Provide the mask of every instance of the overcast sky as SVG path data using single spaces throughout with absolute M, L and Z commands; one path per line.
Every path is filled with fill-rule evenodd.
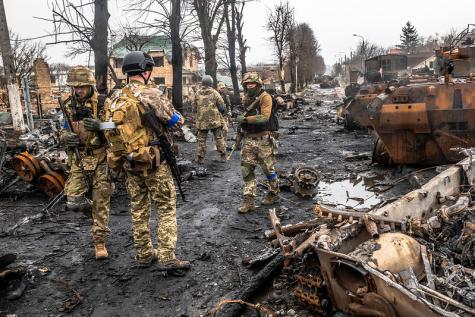
M 421 35 L 426 36 L 437 33 L 445 33 L 453 27 L 460 29 L 465 28 L 470 23 L 475 23 L 475 0 L 459 0 L 453 3 L 446 0 L 401 0 L 385 2 L 378 0 L 361 0 L 357 1 L 349 0 L 289 0 L 295 9 L 296 21 L 309 23 L 314 30 L 322 48 L 322 54 L 327 65 L 334 63 L 338 57 L 350 52 L 357 45 L 359 38 L 352 36 L 355 32 L 370 41 L 386 47 L 398 44 L 402 26 L 408 20 L 412 21 Z M 3 0 L 6 7 L 6 12 L 9 28 L 24 38 L 40 36 L 51 30 L 51 24 L 34 18 L 35 16 L 44 17 L 50 17 L 51 13 L 48 7 L 49 0 Z M 254 3 L 249 4 L 246 11 L 245 26 L 245 34 L 251 49 L 248 55 L 248 63 L 272 62 L 274 58 L 272 47 L 267 39 L 269 35 L 264 26 L 267 11 L 276 5 L 281 0 L 259 0 Z M 88 55 L 74 60 L 64 58 L 65 46 L 54 45 L 48 47 L 49 62 L 65 62 L 71 64 L 87 63 Z M 123 9 L 128 0 L 109 0 L 109 10 L 111 14 L 111 24 L 116 27 L 124 17 Z

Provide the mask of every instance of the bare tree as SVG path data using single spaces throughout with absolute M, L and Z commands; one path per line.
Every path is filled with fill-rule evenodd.
M 284 72 L 284 68 L 289 41 L 289 33 L 294 23 L 294 9 L 290 5 L 288 1 L 284 2 L 281 2 L 272 10 L 268 12 L 267 21 L 267 29 L 272 32 L 271 40 L 274 46 L 279 63 L 279 78 L 282 92 L 285 92 Z
M 226 24 L 229 58 L 229 69 L 232 81 L 233 87 L 233 104 L 238 103 L 240 98 L 239 93 L 239 85 L 237 76 L 236 55 L 236 32 L 237 28 L 236 23 L 236 10 L 237 12 L 236 4 L 236 0 L 231 0 L 225 3 L 224 9 L 225 11 L 224 13 Z
M 217 44 L 219 37 L 225 18 L 223 7 L 227 0 L 192 0 L 195 15 L 200 27 L 202 40 L 204 46 L 205 68 L 205 73 L 213 77 L 215 83 L 216 85 L 217 61 L 216 56 Z
M 16 33 L 10 32 L 10 36 L 12 44 L 12 50 L 14 62 L 14 67 L 17 80 L 20 80 L 22 77 L 30 75 L 32 73 L 34 65 L 34 61 L 38 58 L 46 58 L 45 52 L 46 48 L 42 43 L 35 41 L 26 40 L 22 40 Z
M 385 54 L 387 50 L 383 47 L 373 43 L 363 40 L 358 43 L 356 50 L 352 55 L 353 55 L 352 59 L 350 59 L 350 61 L 355 60 L 359 60 L 363 59 L 363 61 L 365 60 L 376 56 Z
M 71 56 L 88 53 L 93 50 L 94 54 L 95 75 L 97 83 L 97 88 L 100 93 L 107 94 L 107 77 L 109 65 L 108 54 L 108 20 L 110 16 L 108 10 L 108 4 L 107 0 L 96 0 L 89 2 L 79 0 L 74 2 L 67 0 L 56 0 L 51 4 L 52 19 L 44 19 L 53 23 L 54 31 L 48 35 L 54 37 L 54 41 L 50 44 L 68 43 L 71 47 L 69 54 Z
M 58 87 L 60 91 L 62 91 L 64 86 L 66 85 L 65 80 L 67 73 L 71 68 L 72 67 L 64 63 L 54 63 L 50 65 L 50 74 L 55 80 L 56 84 Z
M 4 1 L 0 0 L 0 48 L 4 69 L 4 73 L 7 85 L 9 104 L 12 116 L 14 129 L 18 131 L 24 131 L 25 127 L 23 117 L 18 86 L 16 81 L 14 59 L 10 41 L 9 31 L 5 12 Z
M 130 11 L 138 12 L 141 16 L 138 20 L 143 26 L 156 29 L 158 34 L 164 34 L 171 40 L 172 46 L 172 62 L 173 78 L 172 97 L 174 106 L 179 110 L 182 110 L 183 104 L 183 50 L 190 35 L 196 30 L 195 18 L 191 15 L 192 7 L 188 0 L 136 0 L 130 4 Z M 157 17 L 150 22 L 149 15 L 154 15 Z M 147 14 L 143 15 L 144 11 Z
M 132 26 L 128 23 L 125 25 L 121 25 L 114 33 L 114 37 L 118 37 L 128 51 L 142 51 L 146 44 L 153 40 L 155 34 L 146 34 L 143 27 Z
M 238 6 L 235 10 L 236 27 L 237 33 L 237 41 L 239 45 L 239 58 L 241 66 L 241 74 L 243 77 L 247 70 L 246 57 L 246 53 L 249 48 L 247 45 L 247 40 L 244 36 L 243 31 L 244 25 L 243 14 L 245 5 L 247 1 L 239 1 Z

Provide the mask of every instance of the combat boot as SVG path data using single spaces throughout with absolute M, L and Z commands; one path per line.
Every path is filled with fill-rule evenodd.
M 244 199 L 242 205 L 239 207 L 238 212 L 241 213 L 247 213 L 256 209 L 255 203 L 254 201 L 254 197 L 250 196 L 244 196 Z
M 157 266 L 158 270 L 163 271 L 184 270 L 188 270 L 192 267 L 191 266 L 190 262 L 185 260 L 173 259 L 174 260 L 163 261 L 159 261 Z
M 96 260 L 102 260 L 108 258 L 108 252 L 106 248 L 105 243 L 102 241 L 96 241 L 95 244 L 95 254 Z
M 136 256 L 135 259 L 138 263 L 138 265 L 142 267 L 146 267 L 150 266 L 153 261 L 157 261 L 159 257 L 158 254 L 158 250 L 156 249 L 152 249 L 152 252 L 150 256 L 146 258 L 141 259 Z
M 264 198 L 261 203 L 262 205 L 267 206 L 272 205 L 276 203 L 280 200 L 280 198 L 278 194 L 269 192 Z
M 226 153 L 222 153 L 220 156 L 221 158 L 221 162 L 227 162 L 227 157 Z

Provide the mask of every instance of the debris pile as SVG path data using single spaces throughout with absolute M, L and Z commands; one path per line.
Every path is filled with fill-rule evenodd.
M 31 132 L 18 136 L 11 135 L 7 137 L 7 133 L 3 132 L 3 138 L 0 139 L 0 165 L 2 188 L 2 192 L 6 190 L 20 180 L 21 180 L 38 188 L 50 197 L 54 197 L 62 191 L 67 177 L 67 164 L 68 158 L 66 152 L 59 148 L 59 134 L 58 123 L 52 120 L 45 120 L 39 127 Z
M 322 89 L 317 86 L 319 85 L 312 85 L 307 87 L 300 97 L 296 97 L 291 104 L 291 106 L 281 107 L 283 109 L 281 117 L 284 120 L 301 120 L 312 121 L 318 119 L 334 121 L 336 117 L 338 106 L 341 102 L 340 93 L 335 89 Z M 326 113 L 320 112 L 318 108 L 322 106 L 322 105 L 329 106 L 330 110 Z
M 246 263 L 259 263 L 280 257 L 284 268 L 274 285 L 284 282 L 288 297 L 298 299 L 305 309 L 326 316 L 332 316 L 339 312 L 368 316 L 475 316 L 475 237 L 475 204 L 471 200 L 475 178 L 472 172 L 475 162 L 470 157 L 443 171 L 421 187 L 382 207 L 366 212 L 347 209 L 337 209 L 320 203 L 315 206 L 313 219 L 295 224 L 282 225 L 275 209 L 269 212 L 272 229 L 264 232 L 273 247 L 282 250 L 277 253 L 271 249 L 254 259 L 246 259 Z M 299 309 L 292 300 L 284 302 L 271 297 L 262 303 L 279 310 L 286 316 L 288 308 Z

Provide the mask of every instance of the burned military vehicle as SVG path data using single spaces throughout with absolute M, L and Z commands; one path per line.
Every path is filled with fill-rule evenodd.
M 344 123 L 346 129 L 351 130 L 362 128 L 371 128 L 371 124 L 367 112 L 367 105 L 385 90 L 389 83 L 393 85 L 399 85 L 406 82 L 408 77 L 407 70 L 407 57 L 403 55 L 389 54 L 391 55 L 381 55 L 365 60 L 365 83 L 359 87 L 359 90 L 354 90 L 354 95 L 349 97 L 345 105 L 344 114 Z
M 335 316 L 339 311 L 355 316 L 384 316 L 388 317 L 407 316 L 423 317 L 434 316 L 475 316 L 475 291 L 472 286 L 475 281 L 475 245 L 473 236 L 475 229 L 474 205 L 471 199 L 471 192 L 475 182 L 475 162 L 472 150 L 461 150 L 467 158 L 444 170 L 421 187 L 392 202 L 366 212 L 336 208 L 321 204 L 315 206 L 315 218 L 304 222 L 282 225 L 275 209 L 270 211 L 271 229 L 265 233 L 275 247 L 280 247 L 285 268 L 284 274 L 293 295 L 310 311 L 323 316 Z
M 399 87 L 389 87 L 368 105 L 368 112 L 371 125 L 378 137 L 373 154 L 373 160 L 378 163 L 389 164 L 414 164 L 429 165 L 453 163 L 460 159 L 458 153 L 451 150 L 454 148 L 475 146 L 475 82 L 473 75 L 475 68 L 475 46 L 471 39 L 474 35 L 473 26 L 470 26 L 456 38 L 451 46 L 436 51 L 436 67 L 441 79 L 430 82 L 413 84 Z

